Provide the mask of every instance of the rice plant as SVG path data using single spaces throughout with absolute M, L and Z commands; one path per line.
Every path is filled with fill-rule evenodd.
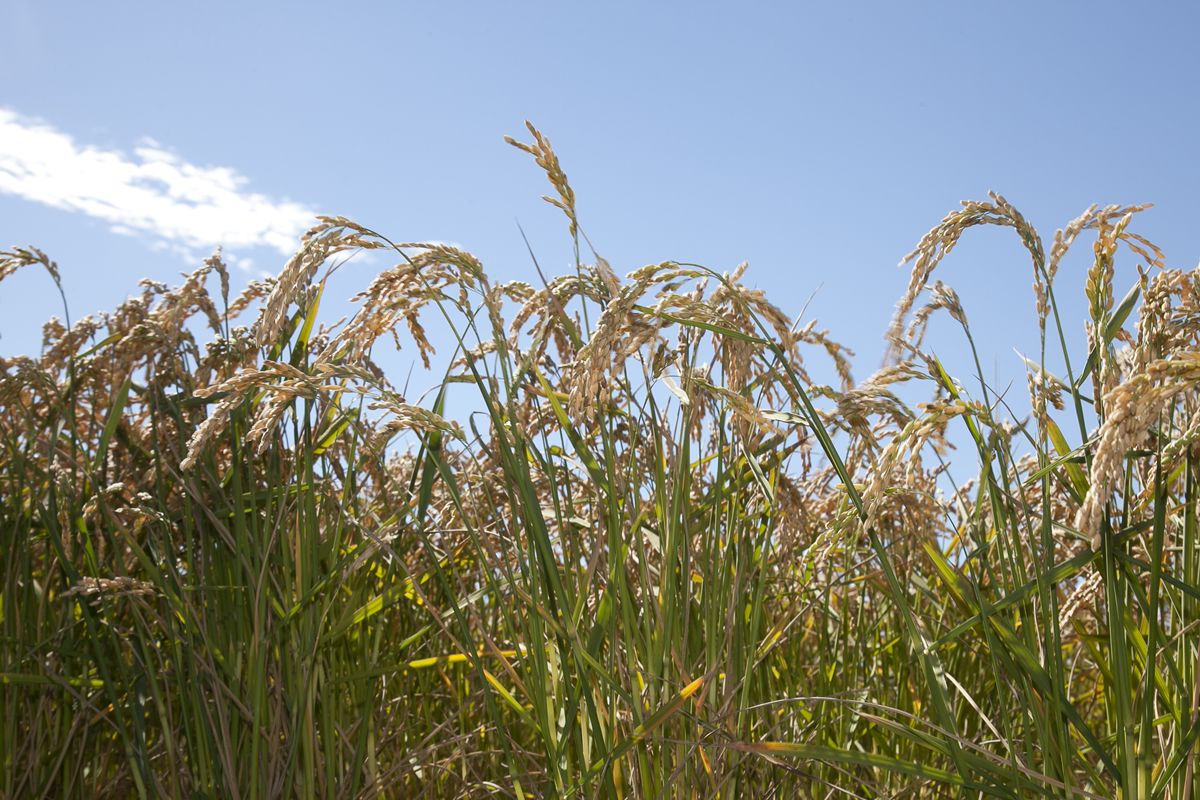
M 219 252 L 174 288 L 151 282 L 111 313 L 45 324 L 42 353 L 0 363 L 0 791 L 7 798 L 776 797 L 1192 798 L 1200 717 L 1200 560 L 1196 508 L 1200 444 L 1200 270 L 1167 269 L 1162 252 L 1132 229 L 1143 206 L 1090 207 L 1048 243 L 1002 196 L 964 203 L 924 236 L 908 259 L 912 279 L 887 330 L 889 361 L 865 380 L 854 379 L 852 355 L 813 323 L 799 323 L 733 271 L 675 262 L 646 265 L 621 278 L 585 237 L 570 183 L 548 140 L 530 125 L 528 142 L 509 140 L 547 174 L 576 265 L 569 274 L 496 284 L 475 256 L 444 244 L 396 241 L 343 217 L 322 217 L 277 276 L 234 295 Z M 1028 414 L 977 374 L 953 377 L 925 341 L 932 316 L 945 313 L 976 352 L 966 311 L 936 270 L 970 227 L 1011 227 L 1029 253 L 1042 349 L 1028 360 Z M 330 270 L 364 249 L 395 263 L 363 284 L 348 321 L 325 322 L 320 310 Z M 1080 238 L 1093 244 L 1084 332 L 1067 331 L 1059 312 L 1059 264 Z M 410 398 L 376 362 L 384 346 L 439 369 L 431 395 Z M 0 252 L 0 281 L 17 269 L 59 270 L 39 249 Z M 449 329 L 455 351 L 435 355 L 425 324 Z

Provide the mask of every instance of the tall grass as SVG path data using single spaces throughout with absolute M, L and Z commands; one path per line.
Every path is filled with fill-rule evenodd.
M 548 141 L 531 127 L 530 143 L 512 141 L 546 172 L 574 248 L 576 270 L 537 284 L 494 284 L 474 256 L 443 244 L 397 243 L 343 218 L 323 218 L 277 277 L 234 298 L 218 255 L 173 290 L 153 282 L 111 314 L 48 324 L 40 357 L 5 359 L 0 388 L 0 791 L 7 797 L 371 798 L 382 797 L 1099 797 L 1192 799 L 1200 721 L 1200 550 L 1196 523 L 1200 272 L 1164 269 L 1161 253 L 1129 227 L 1142 207 L 1092 208 L 1057 233 L 1048 251 L 1034 228 L 1000 196 L 962 205 L 925 236 L 911 256 L 912 280 L 890 329 L 890 362 L 862 383 L 852 379 L 848 353 L 814 325 L 800 326 L 734 273 L 667 261 L 618 277 L 583 238 L 572 189 Z M 1016 418 L 980 374 L 957 380 L 923 343 L 931 315 L 947 313 L 976 348 L 959 298 L 932 274 L 968 228 L 979 224 L 1013 228 L 1030 255 L 1043 349 L 1029 365 L 1030 414 Z M 371 357 L 383 335 L 432 364 L 422 318 L 448 326 L 457 345 L 437 391 L 421 406 L 393 386 Z M 362 248 L 390 254 L 396 264 L 367 284 L 348 323 L 321 326 L 322 268 Z M 1058 313 L 1056 272 L 1079 237 L 1094 241 L 1085 335 L 1067 335 Z M 0 279 L 19 268 L 58 269 L 40 250 L 4 252 Z M 472 393 L 481 412 L 449 420 L 455 393 Z M 1117 259 L 1139 264 L 1136 280 L 1117 281 Z M 972 447 L 946 450 L 957 429 Z

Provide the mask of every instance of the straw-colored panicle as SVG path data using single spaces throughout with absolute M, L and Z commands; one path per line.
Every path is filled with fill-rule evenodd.
M 902 482 L 897 490 L 887 493 L 875 512 L 874 525 L 877 534 L 888 544 L 889 556 L 896 564 L 912 565 L 913 559 L 923 557 L 923 546 L 948 539 L 956 529 L 947 524 L 946 499 L 940 491 L 939 482 L 949 467 L 945 465 L 930 467 L 925 459 L 916 454 L 905 463 Z M 939 438 L 935 446 L 940 450 L 944 447 Z
M 245 326 L 239 326 L 230 330 L 228 337 L 222 335 L 205 344 L 205 355 L 200 367 L 209 374 L 224 374 L 229 368 L 240 366 L 252 361 L 257 354 L 258 347 L 249 328 Z
M 810 492 L 807 501 L 808 512 L 813 522 L 806 529 L 818 532 L 801 550 L 799 562 L 807 568 L 799 570 L 797 577 L 803 585 L 812 580 L 813 573 L 821 569 L 839 552 L 854 546 L 853 537 L 848 535 L 860 522 L 853 505 L 840 501 L 839 495 L 826 481 L 817 492 Z M 808 484 L 814 483 L 809 479 Z
M 748 262 L 742 261 L 733 272 L 723 275 L 708 301 L 715 307 L 723 309 L 735 315 L 741 324 L 743 331 L 750 334 L 761 334 L 751 319 L 754 313 L 773 330 L 777 343 L 789 357 L 798 360 L 797 339 L 791 319 L 777 306 L 768 300 L 764 291 L 760 289 L 750 289 L 742 282 L 748 269 Z
M 796 342 L 819 347 L 823 349 L 831 360 L 838 375 L 843 389 L 848 389 L 854 385 L 853 372 L 851 366 L 851 359 L 854 355 L 854 351 L 833 340 L 828 330 L 817 330 L 815 319 L 803 326 L 795 331 L 792 338 Z M 807 380 L 807 374 L 803 369 L 803 363 L 798 361 L 797 365 L 801 378 Z
M 1160 272 L 1152 278 L 1143 278 L 1143 299 L 1137 326 L 1137 345 L 1134 365 L 1135 369 L 1175 352 L 1185 351 L 1195 344 L 1196 326 L 1176 318 L 1173 301 L 1178 297 L 1182 297 L 1192 284 L 1193 274 L 1176 269 L 1168 269 Z
M 301 246 L 280 272 L 254 327 L 255 335 L 259 345 L 265 348 L 275 343 L 282 332 L 287 319 L 287 310 L 304 292 L 321 266 L 334 255 L 356 249 L 379 249 L 387 246 L 376 234 L 343 217 L 319 217 L 320 222 L 304 234 Z
M 888 495 L 911 486 L 911 480 L 920 470 L 920 453 L 927 443 L 940 438 L 948 422 L 957 417 L 978 412 L 979 408 L 960 401 L 940 401 L 928 405 L 921 415 L 907 424 L 880 453 L 862 495 L 865 513 L 864 523 L 868 528 L 874 526 L 878 521 Z M 902 468 L 903 478 L 897 481 Z
M 628 276 L 629 283 L 607 304 L 588 342 L 579 352 L 571 367 L 573 390 L 568 404 L 573 417 L 591 420 L 607 401 L 604 395 L 612 380 L 611 371 L 615 355 L 618 364 L 631 352 L 625 344 L 625 336 L 637 322 L 634 307 L 650 287 L 657 283 L 664 284 L 681 277 L 696 276 L 695 270 L 680 267 L 672 261 L 640 268 Z
M 1103 576 L 1098 570 L 1091 568 L 1085 574 L 1060 607 L 1059 622 L 1060 628 L 1068 631 L 1073 629 L 1073 623 L 1081 623 L 1094 611 L 1096 603 L 1103 591 Z
M 619 292 L 621 288 L 622 282 L 607 260 L 596 254 L 596 262 L 590 270 L 595 274 L 599 281 L 605 288 L 609 297 L 613 296 Z
M 1043 334 L 1045 329 L 1045 322 L 1049 309 L 1049 279 L 1046 270 L 1046 257 L 1042 240 L 1036 231 L 1020 213 L 1002 196 L 994 192 L 989 192 L 1003 220 L 997 224 L 1010 225 L 1017 231 L 1033 261 L 1033 279 L 1032 284 L 1035 300 L 1035 308 Z M 965 317 L 961 322 L 966 330 Z
M 559 417 L 550 403 L 543 401 L 544 391 L 539 388 L 530 389 L 523 401 L 517 406 L 514 424 L 524 437 L 530 440 L 535 440 L 537 436 L 561 429 Z
M 495 339 L 489 339 L 481 342 L 477 345 L 463 350 L 461 355 L 450 365 L 450 370 L 459 374 L 466 375 L 464 370 L 489 355 L 497 352 L 497 344 Z
M 432 411 L 408 403 L 397 397 L 387 397 L 369 404 L 370 410 L 386 411 L 386 417 L 376 430 L 372 443 L 375 448 L 382 450 L 395 435 L 402 431 L 413 431 L 423 433 L 445 433 L 459 439 L 463 438 L 462 430 L 456 422 L 449 421 Z
M 192 468 L 199 456 L 227 426 L 232 412 L 251 390 L 262 394 L 244 442 L 260 455 L 265 451 L 279 422 L 298 396 L 312 400 L 324 395 L 354 394 L 382 398 L 380 407 L 392 411 L 401 422 L 400 427 L 426 431 L 441 429 L 460 436 L 456 424 L 447 423 L 438 416 L 407 404 L 393 392 L 375 364 L 365 357 L 358 364 L 317 361 L 307 370 L 279 361 L 264 361 L 260 369 L 245 369 L 231 378 L 196 391 L 198 397 L 222 395 L 204 422 L 197 428 L 188 444 L 188 452 L 180 467 L 185 470 Z
M 505 333 L 505 327 L 503 315 L 503 304 L 506 298 L 503 286 L 495 286 L 489 287 L 485 285 L 483 292 L 483 303 L 486 309 L 491 330 L 492 341 L 497 348 L 502 351 L 507 349 L 508 342 Z
M 528 121 L 524 124 L 534 140 L 532 144 L 523 143 L 509 136 L 504 137 L 506 142 L 519 149 L 534 156 L 535 161 L 545 172 L 548 179 L 557 192 L 558 198 L 546 197 L 542 198 L 547 202 L 561 209 L 569 220 L 569 230 L 572 237 L 578 234 L 578 222 L 575 204 L 575 194 L 569 183 L 549 140 Z
M 685 381 L 685 385 L 693 386 L 702 392 L 709 395 L 726 407 L 733 413 L 735 419 L 741 424 L 740 433 L 742 437 L 752 441 L 758 438 L 750 432 L 755 431 L 759 434 L 776 434 L 781 431 L 772 420 L 748 398 L 741 393 L 696 376 Z
M 151 597 L 157 595 L 158 591 L 153 584 L 128 577 L 121 576 L 109 578 L 93 577 L 85 577 L 62 594 L 62 598 L 82 597 L 86 598 L 124 596 Z
M 322 379 L 289 364 L 273 361 L 263 363 L 263 369 L 269 371 L 273 380 L 258 385 L 266 391 L 266 397 L 259 405 L 252 423 L 245 437 L 246 443 L 259 455 L 264 453 L 271 440 L 270 436 L 296 397 L 315 399 L 320 391 L 324 388 Z
M 272 277 L 262 279 L 249 282 L 239 295 L 229 304 L 226 313 L 227 318 L 231 320 L 237 318 L 255 303 L 271 294 L 276 284 L 276 279 Z
M 157 508 L 154 498 L 146 492 L 139 492 L 133 498 L 135 502 L 110 508 L 110 513 L 124 533 L 136 536 L 141 535 L 148 525 L 155 524 L 170 526 L 170 520 L 167 514 Z
M 1127 214 L 1111 226 L 1103 222 L 1099 224 L 1099 233 L 1093 247 L 1094 256 L 1092 265 L 1088 271 L 1085 283 L 1085 295 L 1089 302 L 1089 311 L 1093 323 L 1100 323 L 1113 305 L 1113 283 L 1115 268 L 1115 259 L 1120 233 L 1129 222 L 1132 215 Z
M 208 278 L 214 271 L 221 275 L 224 265 L 219 259 L 209 258 L 205 265 L 191 273 L 179 287 L 166 293 L 151 316 L 160 329 L 177 338 L 182 334 L 184 324 L 192 315 L 194 311 L 202 311 L 213 333 L 221 333 L 223 318 L 207 290 L 206 283 Z M 228 276 L 224 273 L 222 284 L 227 286 Z
M 164 283 L 144 279 L 138 283 L 142 290 L 140 295 L 129 297 L 111 313 L 107 315 L 108 331 L 113 335 L 118 336 L 123 339 L 132 329 L 146 321 L 154 302 L 155 298 L 166 293 L 169 289 Z
M 743 260 L 732 273 L 724 273 L 709 299 L 703 300 L 704 289 L 698 287 L 691 316 L 701 323 L 715 324 L 759 339 L 764 335 L 756 320 L 761 320 L 774 332 L 773 341 L 804 380 L 809 380 L 796 344 L 801 341 L 824 345 L 833 344 L 822 340 L 822 332 L 817 332 L 812 324 L 798 333 L 793 330 L 792 320 L 759 289 L 749 289 L 742 281 L 748 265 Z M 752 344 L 750 339 L 721 336 L 721 365 L 726 383 L 733 391 L 742 391 L 755 376 L 752 372 L 755 358 L 761 349 L 760 345 Z M 848 368 L 839 362 L 837 348 L 826 349 L 833 357 L 839 374 L 848 375 Z M 778 402 L 780 398 L 769 383 L 763 398 L 765 402 Z M 714 319 L 703 320 L 705 307 L 712 309 L 708 314 Z M 679 317 L 688 318 L 685 314 L 674 312 Z
M 1049 408 L 1060 410 L 1064 409 L 1064 402 L 1062 394 L 1064 386 L 1061 382 L 1032 362 L 1027 360 L 1027 385 L 1034 417 L 1038 422 L 1039 430 L 1046 430 L 1051 420 Z
M 1168 468 L 1174 467 L 1178 459 L 1189 452 L 1196 453 L 1197 449 L 1197 443 L 1200 443 L 1200 407 L 1193 407 L 1190 417 L 1180 433 L 1163 450 L 1161 458 L 1164 466 Z
M 1090 488 L 1075 520 L 1075 527 L 1091 541 L 1093 547 L 1099 547 L 1104 508 L 1123 475 L 1127 452 L 1141 444 L 1148 432 L 1171 401 L 1184 391 L 1200 383 L 1200 353 L 1193 352 L 1151 362 L 1131 377 L 1108 392 L 1103 399 L 1106 416 L 1100 430 L 1091 469 Z
M 85 502 L 82 509 L 82 516 L 86 522 L 95 522 L 102 506 L 110 508 L 126 504 L 129 491 L 125 483 L 118 481 L 109 485 L 100 492 L 94 495 Z
M 1046 271 L 1049 282 L 1053 283 L 1063 260 L 1078 237 L 1087 230 L 1104 229 L 1113 229 L 1121 219 L 1140 213 L 1154 206 L 1147 204 L 1123 206 L 1114 204 L 1102 207 L 1093 204 L 1078 217 L 1056 232 L 1047 263 Z M 1139 235 L 1122 230 L 1120 238 L 1149 263 L 1161 265 L 1163 257 L 1161 252 L 1155 245 Z
M 1118 384 L 1122 377 L 1112 357 L 1111 349 L 1103 339 L 1107 322 L 1114 303 L 1113 292 L 1116 253 L 1121 232 L 1133 216 L 1128 213 L 1111 226 L 1102 221 L 1098 225 L 1099 234 L 1093 246 L 1094 258 L 1085 280 L 1085 295 L 1087 299 L 1090 318 L 1086 324 L 1089 352 L 1096 352 L 1099 357 L 1095 367 L 1096 378 L 1093 382 L 1093 398 L 1097 408 L 1102 409 L 1102 398 Z
M 210 257 L 204 260 L 204 266 L 218 275 L 221 292 L 222 306 L 228 308 L 230 293 L 230 278 L 227 266 L 222 257 L 222 249 L 219 245 Z
M 937 310 L 944 310 L 966 330 L 969 330 L 969 325 L 959 297 L 953 289 L 939 280 L 930 289 L 930 300 L 915 313 L 903 337 L 914 350 L 918 350 L 922 347 L 930 319 Z
M 108 320 L 104 314 L 87 316 L 74 322 L 69 329 L 55 316 L 43 326 L 41 361 L 46 368 L 53 370 L 65 367 L 71 359 L 75 357 L 85 343 L 91 341 L 94 336 L 106 326 Z
M 1090 350 L 1098 346 L 1103 328 L 1109 325 L 1109 315 L 1116 299 L 1114 287 L 1117 248 L 1122 244 L 1139 257 L 1147 268 L 1161 268 L 1164 256 L 1155 244 L 1127 229 L 1135 215 L 1149 208 L 1151 204 L 1129 206 L 1110 205 L 1102 208 L 1094 206 L 1056 233 L 1047 270 L 1049 280 L 1053 280 L 1067 251 L 1081 233 L 1087 230 L 1097 230 L 1097 239 L 1093 246 L 1093 260 L 1084 281 L 1090 321 L 1086 324 Z M 1093 382 L 1095 401 L 1099 400 L 1119 382 L 1121 375 L 1112 363 L 1107 349 L 1100 349 L 1097 370 L 1100 379 Z M 1122 328 L 1114 332 L 1116 338 L 1127 342 L 1131 339 Z M 1042 312 L 1043 332 L 1045 319 Z
M 46 369 L 40 362 L 25 356 L 18 356 L 11 358 L 0 358 L 0 405 L 33 409 L 40 405 L 48 404 L 59 392 L 54 373 Z
M 445 298 L 452 288 L 459 289 L 455 300 L 464 311 L 468 305 L 467 291 L 479 288 L 486 280 L 483 266 L 475 256 L 452 246 L 438 243 L 405 243 L 394 246 L 405 255 L 405 261 L 378 275 L 367 289 L 353 298 L 361 307 L 342 330 L 331 338 L 327 351 L 333 357 L 355 361 L 366 355 L 379 337 L 391 333 L 397 347 L 401 346 L 394 328 L 400 320 L 405 322 L 425 367 L 429 368 L 434 350 L 420 322 L 420 313 L 425 306 Z
M 543 289 L 537 290 L 526 299 L 510 324 L 510 334 L 514 341 L 532 319 L 533 323 L 527 333 L 530 344 L 525 350 L 525 362 L 535 363 L 541 360 L 550 343 L 554 342 L 559 364 L 567 364 L 578 356 L 576 343 L 581 326 L 568 310 L 569 303 L 577 297 L 602 304 L 612 299 L 591 276 L 571 274 L 554 278 Z
M 46 253 L 37 248 L 29 247 L 15 247 L 8 250 L 0 250 L 0 281 L 4 280 L 23 267 L 39 265 L 47 272 L 55 283 L 61 287 L 61 276 L 56 263 L 48 257 Z
M 1093 369 L 1092 392 L 1092 404 L 1098 409 L 1103 409 L 1103 397 L 1121 382 L 1122 376 L 1112 356 L 1110 349 L 1101 347 L 1101 332 L 1093 321 L 1086 321 L 1084 325 L 1089 353 L 1098 353 L 1098 359 Z
M 723 308 L 711 300 L 698 299 L 695 295 L 668 293 L 659 297 L 652 309 L 652 324 L 644 326 L 631 326 L 622 344 L 624 353 L 630 353 L 657 339 L 662 326 L 659 322 L 666 315 L 684 323 L 747 332 L 748 319 L 734 308 Z M 721 337 L 718 355 L 722 367 L 724 383 L 734 392 L 744 389 L 751 377 L 751 361 L 755 354 L 755 348 L 748 342 L 730 337 Z
M 1085 211 L 1062 228 L 1057 229 L 1051 247 L 1046 268 L 1048 281 L 1052 284 L 1063 259 L 1080 234 L 1096 224 L 1098 205 L 1093 203 Z M 1099 218 L 1106 218 L 1116 206 L 1108 206 Z
M 526 303 L 536 294 L 536 290 L 529 283 L 519 280 L 512 280 L 499 285 L 499 288 L 507 299 L 515 303 L 522 304 Z
M 514 304 L 519 312 L 536 295 L 536 290 L 525 281 L 514 280 L 497 285 L 489 292 L 494 296 L 489 305 L 490 321 L 493 327 L 492 340 L 485 339 L 483 343 L 491 342 L 494 347 L 503 342 L 506 348 L 516 353 L 522 353 L 511 323 L 506 330 L 503 314 L 503 307 L 505 302 Z
M 902 362 L 898 364 L 883 367 L 860 385 L 848 390 L 839 392 L 826 388 L 818 391 L 836 401 L 836 411 L 826 417 L 827 422 L 854 434 L 872 450 L 880 447 L 879 438 L 872 433 L 873 419 L 881 419 L 898 431 L 912 421 L 913 415 L 891 387 L 910 380 L 929 377 L 915 368 L 912 362 Z
M 750 289 L 742 283 L 748 264 L 743 261 L 733 273 L 724 275 L 707 302 L 724 317 L 724 327 L 734 329 L 751 337 L 760 338 L 765 334 L 770 337 L 793 369 L 804 382 L 811 383 L 798 347 L 801 343 L 822 348 L 832 361 L 845 390 L 854 384 L 849 358 L 853 353 L 832 339 L 827 331 L 817 329 L 815 319 L 799 329 L 780 308 L 769 301 L 762 289 Z M 739 381 L 750 381 L 752 358 L 761 353 L 761 348 L 744 340 L 726 338 L 723 344 L 738 368 L 733 373 Z M 780 392 L 772 381 L 764 385 L 764 401 L 779 402 Z M 730 388 L 739 389 L 745 384 L 730 381 Z M 770 331 L 763 332 L 757 320 L 761 320 Z
M 203 266 L 185 277 L 184 282 L 173 290 L 157 282 L 142 281 L 143 295 L 128 300 L 104 320 L 111 344 L 105 352 L 104 367 L 109 370 L 131 372 L 143 368 L 147 369 L 146 379 L 154 386 L 176 385 L 188 387 L 211 380 L 211 371 L 189 325 L 196 313 L 202 314 L 211 333 L 219 338 L 223 337 L 228 317 L 214 302 L 207 288 L 208 277 L 215 273 L 219 276 L 223 292 L 228 279 L 223 262 L 211 256 Z M 249 355 L 243 348 L 242 355 Z
M 243 394 L 248 390 L 262 387 L 278 375 L 270 362 L 265 362 L 262 369 L 246 369 L 223 381 L 195 390 L 195 396 L 202 399 L 220 395 L 204 422 L 197 426 L 188 443 L 186 457 L 181 461 L 180 468 L 185 471 L 192 468 L 201 454 L 220 436 L 227 426 L 233 411 L 244 399 Z
M 951 252 L 967 229 L 980 225 L 993 225 L 1015 228 L 1033 261 L 1039 308 L 1045 305 L 1041 274 L 1045 264 L 1045 257 L 1040 237 L 1020 213 L 998 193 L 990 192 L 991 202 L 979 201 L 962 201 L 962 208 L 950 213 L 921 239 L 916 248 L 900 262 L 900 267 L 912 263 L 910 282 L 898 305 L 887 335 L 890 345 L 889 358 L 898 358 L 904 349 L 905 338 L 903 334 L 907 318 L 938 264 Z
M 775 502 L 778 510 L 779 532 L 791 543 L 800 543 L 801 538 L 820 528 L 816 525 L 820 512 L 820 504 L 814 502 L 814 498 L 809 491 L 809 479 L 817 471 L 810 466 L 807 459 L 808 452 L 807 448 L 799 448 L 808 467 L 796 474 L 780 471 L 775 482 Z

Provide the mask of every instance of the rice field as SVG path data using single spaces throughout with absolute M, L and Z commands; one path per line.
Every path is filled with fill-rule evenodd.
M 584 237 L 572 187 L 549 141 L 533 127 L 515 145 L 544 172 L 573 250 L 574 271 L 497 284 L 472 254 L 444 244 L 394 240 L 343 217 L 321 217 L 276 276 L 234 294 L 219 253 L 174 287 L 148 281 L 111 313 L 46 323 L 42 353 L 0 362 L 0 794 L 10 798 L 1110 798 L 1194 799 L 1200 712 L 1200 458 L 1200 270 L 1168 269 L 1163 253 L 1135 231 L 1142 206 L 1091 207 L 1045 240 L 1001 195 L 963 203 L 917 241 L 894 319 L 857 321 L 887 330 L 888 362 L 863 380 L 835 334 L 792 317 L 734 271 L 666 261 L 619 276 Z M 1027 250 L 1042 349 L 1028 359 L 1028 401 L 1018 413 L 977 373 L 952 376 L 925 340 L 930 321 L 945 316 L 977 353 L 966 312 L 937 269 L 975 226 L 1008 227 Z M 363 250 L 395 265 L 363 280 L 350 317 L 334 321 L 320 311 L 330 267 Z M 439 373 L 433 394 L 412 398 L 372 357 L 384 345 Z M 57 265 L 40 249 L 0 251 L 0 281 L 17 270 L 44 270 L 49 291 L 62 291 Z M 1086 329 L 1066 329 L 1056 297 L 1084 291 Z M 1068 250 L 1092 248 L 1085 279 L 1058 271 Z M 426 325 L 452 331 L 453 353 L 433 353 Z M 455 418 L 453 398 L 467 396 L 477 411 Z

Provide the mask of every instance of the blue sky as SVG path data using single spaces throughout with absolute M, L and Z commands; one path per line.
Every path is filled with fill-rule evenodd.
M 552 139 L 577 193 L 584 229 L 619 273 L 666 258 L 729 269 L 748 259 L 748 278 L 791 314 L 806 312 L 859 352 L 857 375 L 864 378 L 880 361 L 883 334 L 908 275 L 895 264 L 957 201 L 1000 190 L 1046 237 L 1093 202 L 1157 203 L 1135 227 L 1165 248 L 1170 266 L 1194 266 L 1200 253 L 1197 137 L 1200 15 L 1194 4 L 1020 3 L 735 4 L 671 3 L 416 4 L 182 3 L 59 4 L 6 0 L 0 6 L 6 53 L 0 76 L 0 244 L 37 244 L 60 262 L 73 316 L 114 306 L 145 276 L 169 281 L 222 241 L 247 278 L 283 265 L 285 243 L 311 211 L 348 215 L 399 240 L 451 240 L 479 255 L 494 277 L 536 280 L 516 223 L 520 222 L 547 271 L 565 270 L 571 254 L 561 215 L 539 199 L 548 186 L 529 158 L 502 143 L 529 117 Z M 1021 374 L 1012 348 L 1036 349 L 1029 265 L 1011 231 L 986 231 L 967 237 L 938 275 L 959 290 L 984 352 L 985 366 L 1002 382 Z M 37 348 L 41 321 L 58 310 L 42 276 L 22 273 L 0 286 L 0 354 Z M 1059 280 L 1064 304 L 1080 315 L 1087 242 Z M 1133 266 L 1118 266 L 1121 292 L 1134 280 Z M 346 294 L 370 281 L 366 265 Z

